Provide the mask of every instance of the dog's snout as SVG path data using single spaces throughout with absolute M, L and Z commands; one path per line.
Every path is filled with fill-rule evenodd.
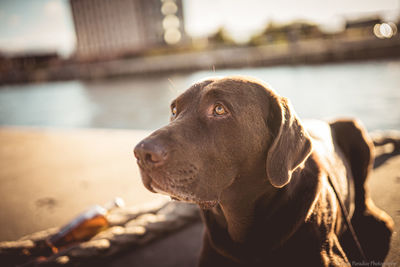
M 162 145 L 147 141 L 141 141 L 134 149 L 134 154 L 137 159 L 140 166 L 149 167 L 156 167 L 160 166 L 164 164 L 167 158 L 167 152 L 163 147 Z

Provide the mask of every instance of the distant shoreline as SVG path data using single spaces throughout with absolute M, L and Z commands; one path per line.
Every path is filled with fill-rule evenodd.
M 336 62 L 358 61 L 380 59 L 389 59 L 400 58 L 400 34 L 392 38 L 382 40 L 375 38 L 368 38 L 352 40 L 345 39 L 323 40 L 319 39 L 274 45 L 229 47 L 223 47 L 211 50 L 183 52 L 178 53 L 121 59 L 89 63 L 66 62 L 46 69 L 35 70 L 30 72 L 22 71 L 13 71 L 12 73 L 0 75 L 0 84 L 71 80 L 80 79 L 84 80 L 101 79 L 124 76 L 149 75 L 190 72 L 203 70 L 250 67 L 264 67 L 282 65 L 317 64 Z

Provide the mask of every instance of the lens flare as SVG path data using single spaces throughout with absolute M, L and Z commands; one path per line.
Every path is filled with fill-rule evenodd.
M 373 31 L 375 36 L 380 39 L 387 39 L 392 38 L 396 33 L 397 35 L 397 25 L 392 22 L 386 22 L 388 23 L 377 24 L 374 26 Z

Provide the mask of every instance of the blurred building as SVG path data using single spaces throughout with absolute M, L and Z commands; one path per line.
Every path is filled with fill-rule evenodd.
M 368 36 L 373 37 L 373 30 L 375 25 L 382 23 L 382 19 L 378 17 L 364 17 L 359 19 L 351 20 L 347 20 L 345 26 L 345 35 L 348 37 L 354 38 L 361 37 L 366 37 Z
M 46 70 L 62 65 L 62 60 L 56 52 L 46 51 L 32 51 L 13 54 L 8 53 L 4 54 L 0 51 L 0 85 L 10 83 L 18 83 L 32 81 L 43 81 L 48 79 L 48 73 Z
M 318 25 L 305 21 L 294 21 L 287 24 L 278 24 L 271 22 L 267 25 L 264 31 L 251 37 L 250 44 L 255 45 L 269 44 L 286 43 L 294 43 L 298 41 L 303 41 L 313 39 L 318 39 L 325 38 L 325 34 L 321 30 Z
M 120 56 L 122 55 L 139 53 L 145 50 L 162 47 L 166 45 L 175 45 L 180 43 L 184 38 L 182 0 L 70 0 L 71 8 L 74 21 L 77 40 L 76 54 L 78 58 L 99 58 Z
M 382 19 L 378 17 L 375 17 L 371 18 L 362 18 L 354 20 L 347 20 L 346 22 L 345 29 L 349 29 L 362 28 L 373 28 L 374 26 L 375 25 L 382 22 Z
M 59 63 L 60 61 L 59 55 L 55 52 L 29 52 L 31 53 L 13 54 L 4 54 L 0 53 L 0 71 L 3 75 L 6 72 L 19 70 L 28 71 L 35 70 L 48 67 Z

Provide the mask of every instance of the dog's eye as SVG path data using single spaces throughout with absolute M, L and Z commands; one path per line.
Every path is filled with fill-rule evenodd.
M 177 114 L 177 109 L 174 105 L 174 107 L 172 107 L 171 113 L 172 117 L 175 117 Z
M 217 115 L 223 115 L 227 113 L 223 105 L 219 104 L 217 104 L 214 108 L 214 114 Z

